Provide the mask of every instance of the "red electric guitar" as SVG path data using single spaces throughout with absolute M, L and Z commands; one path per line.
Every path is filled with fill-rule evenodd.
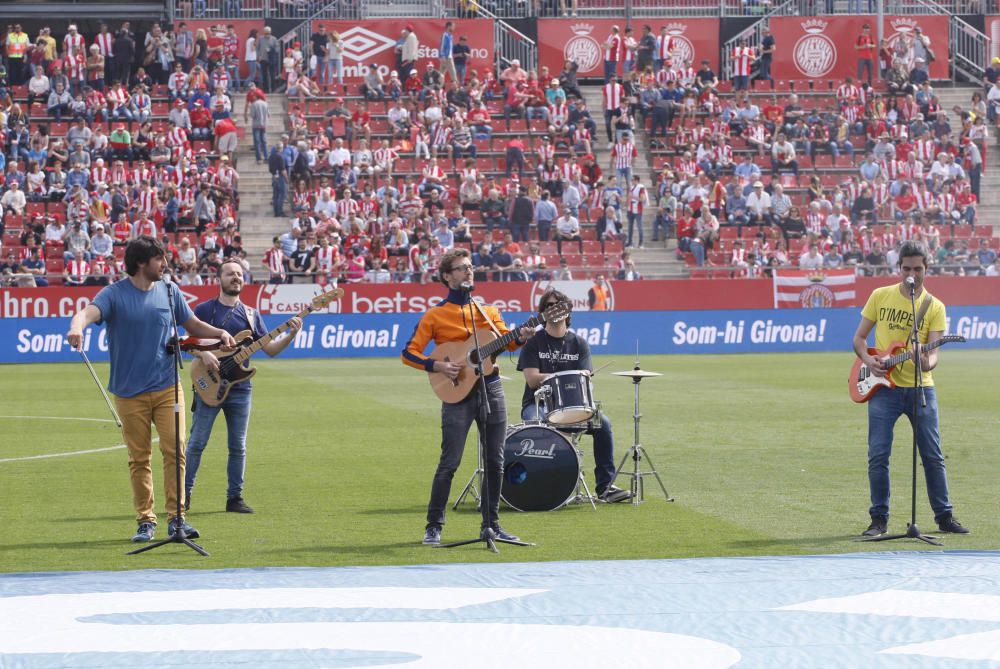
M 895 383 L 890 379 L 889 372 L 898 364 L 913 359 L 913 350 L 904 342 L 894 342 L 887 350 L 880 350 L 873 348 L 868 348 L 868 353 L 877 358 L 890 356 L 886 362 L 886 374 L 880 377 L 874 374 L 868 366 L 863 363 L 861 359 L 856 357 L 848 379 L 849 391 L 852 401 L 859 403 L 867 402 L 881 387 L 895 387 Z M 946 343 L 955 342 L 966 343 L 965 337 L 955 335 L 946 335 L 931 344 L 921 345 L 920 350 L 925 351 L 930 351 Z

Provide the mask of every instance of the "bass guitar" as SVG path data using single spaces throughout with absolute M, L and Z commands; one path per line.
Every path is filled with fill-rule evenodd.
M 428 357 L 436 361 L 452 362 L 463 361 L 464 365 L 457 378 L 453 380 L 443 373 L 433 372 L 428 374 L 432 389 L 444 403 L 459 403 L 467 397 L 477 381 L 476 372 L 476 361 L 482 360 L 484 374 L 488 375 L 493 372 L 495 359 L 517 337 L 517 331 L 523 327 L 533 328 L 550 321 L 556 321 L 566 318 L 570 312 L 570 305 L 560 302 L 551 305 L 542 313 L 532 317 L 528 321 L 499 337 L 490 329 L 478 329 L 476 333 L 481 347 L 476 349 L 476 336 L 471 336 L 463 342 L 448 342 L 438 345 Z
M 886 362 L 886 372 L 884 376 L 877 376 L 872 371 L 861 359 L 856 357 L 848 379 L 849 391 L 852 400 L 857 403 L 867 402 L 881 387 L 895 388 L 895 383 L 890 379 L 889 372 L 897 365 L 913 358 L 913 350 L 904 342 L 894 342 L 887 350 L 880 350 L 873 348 L 868 348 L 868 353 L 877 358 L 890 356 Z M 955 342 L 962 343 L 967 342 L 964 337 L 956 335 L 946 335 L 931 344 L 921 345 L 920 351 L 930 351 L 947 343 Z
M 219 370 L 210 369 L 200 358 L 196 358 L 190 363 L 192 381 L 196 394 L 209 406 L 217 406 L 224 402 L 233 385 L 252 378 L 256 372 L 256 368 L 249 367 L 247 363 L 251 355 L 289 329 L 292 318 L 255 341 L 251 330 L 243 330 L 234 336 L 238 346 L 233 350 L 225 352 L 214 350 L 209 351 L 219 359 Z M 343 289 L 338 288 L 312 298 L 310 305 L 293 317 L 302 318 L 315 311 L 324 308 L 343 295 Z M 187 340 L 182 343 L 182 347 L 205 349 L 203 345 L 194 344 Z

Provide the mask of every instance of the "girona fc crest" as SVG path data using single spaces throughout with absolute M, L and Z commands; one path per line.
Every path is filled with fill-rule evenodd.
M 667 31 L 673 40 L 675 57 L 684 63 L 691 64 L 695 62 L 695 50 L 693 44 L 684 34 L 688 26 L 681 23 L 672 23 L 667 25 Z
M 600 44 L 590 34 L 595 27 L 589 24 L 577 24 L 570 27 L 574 35 L 564 46 L 564 59 L 576 62 L 581 73 L 586 73 L 598 67 L 602 60 Z
M 823 33 L 828 22 L 818 19 L 803 22 L 802 26 L 806 34 L 797 41 L 793 49 L 793 60 L 798 70 L 808 77 L 822 77 L 831 71 L 836 63 L 837 57 L 837 51 L 834 42 Z

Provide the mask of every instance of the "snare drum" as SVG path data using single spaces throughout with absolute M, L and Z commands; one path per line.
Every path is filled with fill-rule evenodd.
M 593 398 L 592 382 L 589 373 L 578 371 L 566 371 L 555 373 L 540 384 L 549 389 L 547 403 L 548 410 L 545 416 L 545 421 L 556 426 L 571 425 L 582 423 L 591 419 L 596 414 L 596 405 Z
M 512 508 L 519 511 L 546 511 L 558 509 L 574 498 L 581 471 L 580 455 L 566 437 L 553 428 L 536 424 L 512 425 L 507 432 L 504 449 L 504 471 L 501 489 L 501 499 Z

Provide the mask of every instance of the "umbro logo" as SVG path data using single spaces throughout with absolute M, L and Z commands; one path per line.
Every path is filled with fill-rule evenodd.
M 344 57 L 356 61 L 363 62 L 388 49 L 396 46 L 396 41 L 362 27 L 355 26 L 341 33 L 342 48 Z

